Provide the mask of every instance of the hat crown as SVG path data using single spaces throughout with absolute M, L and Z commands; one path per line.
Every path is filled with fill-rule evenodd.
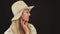
M 26 3 L 23 1 L 18 1 L 14 3 L 11 8 L 14 15 L 14 17 L 17 13 L 22 12 L 20 11 L 26 7 L 28 7 Z

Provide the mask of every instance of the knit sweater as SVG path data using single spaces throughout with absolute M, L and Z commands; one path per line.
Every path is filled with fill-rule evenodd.
M 30 28 L 30 33 L 28 34 L 37 34 L 36 28 L 33 26 L 33 24 L 28 23 L 28 27 Z M 13 34 L 11 27 L 11 26 L 3 33 L 6 34 Z

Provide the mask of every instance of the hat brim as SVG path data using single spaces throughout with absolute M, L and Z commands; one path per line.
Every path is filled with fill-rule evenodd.
M 16 20 L 20 18 L 23 12 L 23 10 L 20 12 L 15 16 L 11 19 L 11 21 Z M 33 8 L 34 8 L 34 6 L 30 6 L 28 7 L 29 11 Z M 25 9 L 25 8 L 24 7 L 24 9 Z

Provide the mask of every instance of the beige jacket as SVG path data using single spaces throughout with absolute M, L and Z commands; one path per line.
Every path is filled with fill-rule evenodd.
M 37 34 L 37 32 L 34 26 L 33 25 L 33 24 L 28 23 L 28 27 L 29 27 L 31 31 L 30 34 Z M 11 31 L 11 26 L 3 33 L 6 34 L 13 34 L 12 29 Z

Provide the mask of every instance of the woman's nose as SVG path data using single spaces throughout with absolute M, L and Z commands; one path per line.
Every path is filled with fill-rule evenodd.
M 31 16 L 30 12 L 29 15 L 30 16 Z

